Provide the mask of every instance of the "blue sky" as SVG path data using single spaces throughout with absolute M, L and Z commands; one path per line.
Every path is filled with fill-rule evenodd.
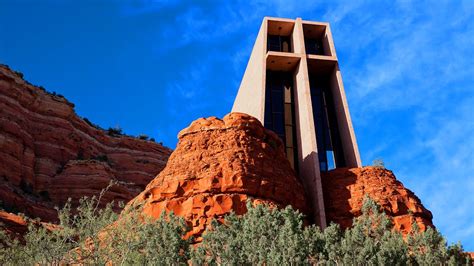
M 383 158 L 386 164 L 406 186 L 415 192 L 433 213 L 435 225 L 451 241 L 462 241 L 466 249 L 474 251 L 474 90 L 474 1 L 409 1 L 218 1 L 155 1 L 149 0 L 123 1 L 68 1 L 0 0 L 0 61 L 23 73 L 28 81 L 64 95 L 75 104 L 77 113 L 104 127 L 119 126 L 128 134 L 136 135 L 144 133 L 172 148 L 176 146 L 178 132 L 196 118 L 206 116 L 223 116 L 230 111 L 263 16 L 274 16 L 330 22 L 363 163 L 367 165 L 377 158 Z

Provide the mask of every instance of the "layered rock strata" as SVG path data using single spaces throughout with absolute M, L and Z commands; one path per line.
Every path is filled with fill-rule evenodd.
M 108 184 L 111 179 L 120 182 L 101 198 L 103 202 L 118 201 L 128 201 L 143 190 L 153 177 L 163 169 L 172 150 L 156 143 L 105 131 L 95 126 L 88 121 L 79 117 L 74 111 L 74 105 L 59 95 L 48 93 L 43 89 L 32 85 L 22 79 L 21 75 L 2 65 L 0 69 L 0 198 L 3 208 L 17 212 L 22 212 L 31 217 L 38 217 L 46 221 L 56 221 L 55 205 L 63 205 L 70 196 L 75 204 L 80 197 L 98 195 Z
M 150 183 L 142 193 L 128 204 L 143 204 L 143 210 L 145 214 L 157 217 L 164 211 L 172 211 L 179 216 L 184 217 L 193 230 L 189 234 L 200 240 L 200 236 L 213 219 L 222 220 L 224 216 L 232 211 L 238 214 L 246 213 L 246 201 L 251 200 L 255 203 L 267 203 L 273 206 L 282 207 L 290 205 L 304 213 L 308 212 L 303 188 L 286 158 L 284 151 L 284 145 L 277 135 L 270 131 L 265 129 L 259 121 L 248 115 L 237 113 L 230 113 L 221 120 L 214 117 L 198 119 L 179 133 L 179 142 L 176 149 L 170 157 L 165 169 Z
M 344 229 L 352 225 L 353 218 L 361 214 L 362 203 L 366 194 L 376 201 L 384 210 L 392 220 L 395 228 L 405 235 L 411 231 L 411 226 L 415 220 L 421 230 L 425 230 L 428 226 L 433 227 L 431 212 L 424 207 L 419 199 L 413 192 L 406 188 L 399 182 L 391 171 L 382 168 L 372 167 L 365 167 L 361 168 L 340 168 L 322 174 L 322 181 L 325 205 L 326 215 L 328 222 L 334 222 L 340 224 Z

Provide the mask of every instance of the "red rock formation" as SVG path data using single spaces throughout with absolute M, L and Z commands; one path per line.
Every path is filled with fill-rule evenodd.
M 27 233 L 28 229 L 28 224 L 26 220 L 22 217 L 16 214 L 10 213 L 0 210 L 0 230 L 4 231 L 5 233 L 13 239 L 14 238 L 18 239 L 23 242 L 23 236 Z M 33 221 L 33 224 L 36 224 L 38 226 L 42 226 L 49 230 L 55 230 L 61 228 L 57 225 L 43 222 Z
M 474 260 L 474 252 L 466 252 L 467 255 L 473 260 Z
M 22 212 L 31 217 L 39 217 L 47 221 L 54 221 L 57 215 L 52 206 L 63 204 L 69 196 L 76 200 L 81 197 L 97 195 L 113 179 L 120 181 L 122 185 L 115 186 L 104 196 L 103 201 L 119 200 L 128 201 L 136 195 L 163 169 L 170 154 L 171 150 L 159 144 L 126 136 L 112 136 L 76 115 L 74 111 L 74 105 L 61 96 L 50 94 L 43 89 L 27 83 L 17 74 L 4 66 L 0 66 L 0 202 L 6 208 Z
M 16 237 L 24 235 L 27 231 L 27 224 L 25 220 L 21 217 L 15 214 L 10 213 L 3 211 L 0 210 L 0 229 L 4 230 L 7 234 L 13 237 Z
M 144 203 L 144 213 L 157 217 L 164 211 L 172 211 L 176 214 L 185 218 L 192 227 L 190 234 L 197 237 L 198 242 L 200 235 L 210 223 L 213 218 L 222 219 L 224 215 L 233 211 L 239 214 L 246 212 L 246 199 L 252 199 L 255 203 L 263 202 L 282 207 L 291 205 L 305 213 L 308 211 L 305 201 L 304 190 L 291 167 L 284 154 L 284 147 L 282 141 L 272 132 L 263 128 L 259 121 L 248 115 L 237 113 L 231 113 L 221 120 L 214 117 L 198 119 L 179 133 L 179 142 L 176 149 L 171 156 L 165 168 L 130 204 Z
M 322 181 L 325 204 L 326 215 L 328 222 L 334 222 L 339 224 L 344 228 L 350 227 L 354 217 L 360 215 L 363 200 L 365 195 L 369 196 L 377 202 L 393 220 L 395 228 L 405 234 L 410 232 L 412 223 L 416 220 L 421 230 L 425 230 L 427 226 L 433 227 L 431 212 L 424 207 L 418 197 L 399 182 L 391 171 L 385 169 L 373 167 L 364 167 L 362 168 L 342 168 L 333 170 L 322 174 Z

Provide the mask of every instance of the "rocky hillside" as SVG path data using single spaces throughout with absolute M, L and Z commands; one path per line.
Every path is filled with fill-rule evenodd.
M 284 145 L 277 135 L 263 127 L 259 121 L 248 115 L 236 113 L 231 113 L 221 120 L 214 117 L 198 119 L 179 133 L 179 142 L 176 149 L 171 156 L 166 167 L 130 204 L 144 204 L 144 213 L 158 218 L 162 211 L 172 211 L 176 214 L 185 218 L 193 230 L 189 233 L 198 239 L 201 234 L 214 218 L 220 220 L 227 214 L 233 211 L 239 214 L 246 212 L 246 202 L 249 198 L 254 202 L 259 203 L 263 202 L 276 206 L 284 207 L 290 204 L 304 213 L 308 213 L 303 187 L 289 164 L 284 153 Z
M 366 167 L 362 168 L 354 168 L 350 169 L 344 168 L 336 169 L 322 175 L 322 180 L 327 222 L 334 222 L 340 224 L 344 229 L 352 225 L 353 218 L 361 214 L 362 202 L 366 194 L 378 203 L 392 219 L 395 228 L 405 234 L 411 231 L 411 226 L 415 220 L 421 230 L 425 230 L 427 226 L 433 227 L 431 212 L 424 207 L 419 199 L 413 192 L 406 188 L 399 182 L 391 171 L 382 168 L 372 167 Z
M 103 202 L 115 201 L 128 201 L 142 191 L 155 175 L 163 169 L 171 152 L 169 148 L 153 142 L 122 135 L 116 130 L 105 131 L 78 116 L 74 111 L 74 105 L 59 95 L 48 93 L 42 88 L 34 86 L 23 80 L 22 75 L 11 70 L 7 66 L 0 65 L 0 192 L 1 208 L 15 212 L 22 212 L 31 217 L 39 217 L 47 222 L 56 220 L 54 205 L 62 205 L 70 196 L 75 203 L 79 197 L 96 195 L 114 179 L 121 183 L 111 188 L 103 198 Z
M 214 117 L 197 120 L 179 134 L 179 142 L 176 149 L 171 156 L 166 167 L 130 204 L 144 204 L 144 213 L 158 218 L 162 211 L 172 211 L 176 214 L 185 218 L 193 229 L 191 234 L 198 239 L 213 218 L 221 220 L 224 215 L 234 210 L 238 214 L 246 212 L 245 203 L 248 198 L 257 203 L 264 202 L 281 207 L 290 205 L 306 214 L 310 213 L 302 185 L 291 168 L 284 154 L 283 143 L 274 133 L 264 128 L 258 120 L 245 114 L 232 113 L 220 120 Z M 338 169 L 323 175 L 324 198 L 328 222 L 335 222 L 347 227 L 351 225 L 354 217 L 360 214 L 363 199 L 366 194 L 372 197 L 394 221 L 395 228 L 404 233 L 409 232 L 412 223 L 415 219 L 423 231 L 428 226 L 433 226 L 431 213 L 423 206 L 418 198 L 401 184 L 390 171 L 378 168 L 367 167 L 351 169 Z

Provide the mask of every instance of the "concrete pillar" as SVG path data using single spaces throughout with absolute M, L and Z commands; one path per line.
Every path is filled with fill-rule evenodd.
M 319 164 L 318 153 L 316 141 L 316 137 L 311 100 L 310 88 L 306 56 L 302 56 L 298 66 L 295 71 L 295 102 L 296 116 L 297 134 L 299 170 L 299 175 L 302 181 L 312 206 L 313 210 L 313 220 L 322 228 L 326 228 L 326 221 L 324 207 L 324 203 Z M 304 39 L 301 19 L 297 18 L 295 22 L 295 27 L 293 36 L 295 45 L 295 52 L 298 51 L 304 53 L 305 49 L 304 44 Z

